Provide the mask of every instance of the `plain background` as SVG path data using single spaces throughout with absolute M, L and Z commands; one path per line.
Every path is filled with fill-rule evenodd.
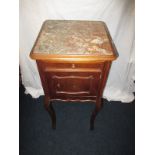
M 155 64 L 154 58 L 155 58 L 154 46 L 155 26 L 155 19 L 154 21 L 155 10 L 154 8 L 155 4 L 154 0 L 143 1 L 141 0 L 136 0 L 136 155 L 154 155 L 155 153 L 154 144 L 155 146 L 155 111 L 154 113 L 155 105 L 154 97 L 155 79 L 155 72 L 154 68 Z M 0 85 L 0 92 L 1 96 L 0 109 L 0 120 L 1 124 L 0 133 L 0 143 L 1 145 L 0 154 L 7 155 L 17 155 L 19 151 L 19 116 L 18 118 L 19 110 L 19 106 L 18 102 L 19 98 L 19 89 L 18 85 L 19 81 L 18 79 L 19 75 L 19 36 L 19 23 L 18 19 L 19 15 L 18 1 L 2 1 L 0 7 L 0 11 L 1 27 L 0 29 L 1 53 L 0 70 L 1 68 Z

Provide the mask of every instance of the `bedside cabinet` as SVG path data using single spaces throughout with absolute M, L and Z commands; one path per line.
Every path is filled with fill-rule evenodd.
M 45 95 L 45 99 L 44 106 L 51 116 L 53 129 L 57 128 L 56 127 L 56 115 L 53 107 L 52 106 L 52 101 L 57 100 L 75 102 L 73 101 L 83 102 L 90 101 L 95 104 L 95 108 L 92 112 L 90 119 L 90 129 L 94 129 L 94 124 L 95 118 L 97 114 L 100 110 L 102 106 L 102 96 L 112 61 L 117 58 L 117 52 L 113 42 L 111 38 L 106 25 L 104 22 L 96 21 L 85 21 L 63 20 L 46 20 L 43 24 L 40 32 L 32 50 L 29 56 L 33 59 L 36 60 L 41 80 Z

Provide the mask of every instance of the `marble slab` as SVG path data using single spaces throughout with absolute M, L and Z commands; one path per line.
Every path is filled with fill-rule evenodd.
M 104 22 L 98 21 L 83 21 L 63 20 L 46 20 L 43 25 L 39 36 L 33 50 L 33 53 L 45 54 L 49 54 L 76 55 L 111 55 L 113 54 L 112 50 L 113 52 L 112 46 L 110 42 L 110 39 L 107 33 Z

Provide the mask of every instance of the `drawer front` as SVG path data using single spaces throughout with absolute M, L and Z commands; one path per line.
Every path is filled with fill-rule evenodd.
M 49 91 L 51 98 L 62 98 L 67 96 L 67 97 L 86 96 L 97 96 L 99 86 L 100 82 L 100 72 L 56 72 L 46 71 L 46 78 Z
M 79 69 L 86 68 L 90 69 L 88 68 L 97 69 L 97 68 L 100 69 L 102 68 L 102 64 L 98 63 L 88 63 L 90 64 L 84 63 L 56 63 L 46 62 L 42 62 L 42 64 L 46 70 L 47 68 L 50 69 Z

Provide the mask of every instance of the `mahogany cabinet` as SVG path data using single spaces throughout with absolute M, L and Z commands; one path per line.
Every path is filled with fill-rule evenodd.
M 110 68 L 112 61 L 117 58 L 117 52 L 108 30 L 106 24 L 100 21 L 85 21 L 63 20 L 48 20 L 44 22 L 30 55 L 32 59 L 36 60 L 40 76 L 45 95 L 45 100 L 44 104 L 46 109 L 49 113 L 51 117 L 52 121 L 52 126 L 54 130 L 56 127 L 56 115 L 53 107 L 52 106 L 52 101 L 57 100 L 68 101 L 66 102 L 73 101 L 71 102 L 77 101 L 81 102 L 90 101 L 96 105 L 94 109 L 90 118 L 90 129 L 94 129 L 94 124 L 95 118 L 102 106 L 102 98 L 103 92 L 107 79 Z

